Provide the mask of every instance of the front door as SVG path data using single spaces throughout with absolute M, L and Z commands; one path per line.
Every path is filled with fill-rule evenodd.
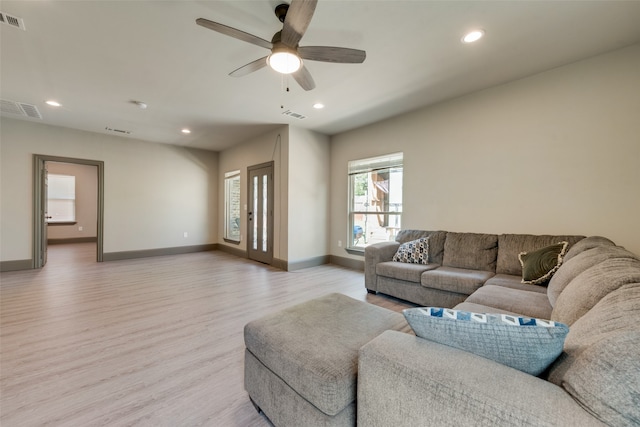
M 248 168 L 248 183 L 249 187 L 248 192 L 249 199 L 248 222 L 248 258 L 267 264 L 271 264 L 273 257 L 273 181 L 273 162 L 268 163 L 252 166 Z

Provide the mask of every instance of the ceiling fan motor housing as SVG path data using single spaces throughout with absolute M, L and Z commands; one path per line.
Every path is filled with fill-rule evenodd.
M 285 18 L 288 10 L 289 8 L 289 4 L 283 3 L 284 4 L 279 4 L 275 9 L 275 14 L 277 18 L 278 18 L 280 22 L 284 23 Z

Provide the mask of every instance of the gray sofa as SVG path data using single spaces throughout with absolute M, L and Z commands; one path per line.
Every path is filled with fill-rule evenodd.
M 531 251 L 563 241 L 568 242 L 568 249 L 585 236 L 560 236 L 517 234 L 490 234 L 413 230 L 401 230 L 396 237 L 396 241 L 379 243 L 369 246 L 365 249 L 365 286 L 370 293 L 378 292 L 419 304 L 450 308 L 466 300 L 482 287 L 491 287 L 484 291 L 482 296 L 490 298 L 497 292 L 501 294 L 500 299 L 506 299 L 504 288 L 529 291 L 533 294 L 525 294 L 539 310 L 533 317 L 548 318 L 552 307 L 545 300 L 544 294 L 546 289 L 521 283 L 522 269 L 518 257 L 518 253 Z M 416 264 L 391 261 L 401 244 L 418 239 L 423 237 L 428 237 L 429 264 Z M 516 304 L 520 304 L 523 294 L 518 293 Z
M 440 246 L 433 248 L 434 256 L 441 266 L 418 273 L 412 270 L 390 276 L 391 266 L 386 266 L 382 252 L 389 250 L 390 244 L 380 245 L 373 255 L 367 248 L 367 263 L 377 259 L 375 268 L 369 264 L 366 271 L 367 289 L 387 293 L 425 305 L 455 305 L 455 309 L 474 312 L 511 314 L 545 318 L 564 323 L 570 327 L 562 354 L 542 375 L 534 376 L 461 350 L 397 331 L 386 331 L 360 348 L 358 359 L 357 408 L 357 425 L 376 426 L 402 425 L 477 426 L 640 426 L 640 259 L 607 239 L 600 237 L 563 236 L 574 243 L 547 286 L 519 284 L 511 257 L 534 240 L 548 238 L 501 235 L 487 245 L 487 250 L 497 251 L 494 265 L 479 251 L 472 269 L 457 265 L 446 257 L 447 246 L 445 237 L 443 258 L 438 258 Z M 424 274 L 444 267 L 447 273 L 433 280 Z M 481 276 L 478 271 L 486 277 L 484 283 L 472 284 Z M 552 236 L 548 242 L 555 243 L 559 236 Z M 443 283 L 456 284 L 447 290 Z M 442 238 L 441 232 L 435 232 L 436 239 Z M 428 299 L 431 295 L 437 297 L 437 302 Z M 445 281 L 448 274 L 455 278 Z M 476 290 L 465 296 L 475 286 Z
M 442 258 L 437 266 L 417 273 L 411 269 L 392 278 L 384 274 L 394 266 L 381 267 L 374 275 L 369 268 L 367 289 L 388 293 L 414 289 L 408 295 L 422 305 L 434 306 L 462 299 L 453 309 L 465 312 L 502 314 L 512 322 L 514 316 L 543 317 L 569 326 L 547 324 L 564 331 L 554 353 L 541 365 L 530 371 L 541 341 L 525 339 L 531 326 L 508 326 L 509 331 L 480 327 L 472 322 L 434 323 L 413 333 L 404 317 L 412 318 L 410 313 L 428 311 L 415 307 L 402 314 L 333 293 L 250 322 L 245 327 L 245 388 L 257 409 L 264 412 L 276 426 L 438 426 L 640 426 L 640 258 L 603 237 L 505 235 L 495 236 L 434 232 L 434 239 L 444 239 L 439 253 L 437 244 L 427 248 Z M 559 237 L 574 243 L 564 256 L 564 261 L 545 285 L 521 283 L 511 256 L 557 241 Z M 459 244 L 465 261 L 453 261 L 447 250 Z M 446 325 L 442 340 L 419 337 Z M 477 350 L 455 348 L 461 336 Z M 442 268 L 444 273 L 436 278 L 422 274 Z M 544 326 L 534 334 L 546 335 Z M 504 354 L 518 356 L 506 361 Z M 464 299 L 469 288 L 477 289 Z M 496 254 L 493 262 L 487 252 Z M 429 302 L 429 295 L 440 299 Z

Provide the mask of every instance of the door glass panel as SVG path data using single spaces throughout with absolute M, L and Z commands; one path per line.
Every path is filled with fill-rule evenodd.
M 258 247 L 258 223 L 257 219 L 258 207 L 258 199 L 259 195 L 258 190 L 258 176 L 253 176 L 253 198 L 252 205 L 253 203 L 252 209 L 253 215 L 252 221 L 253 235 L 252 248 L 257 251 Z
M 268 244 L 267 240 L 268 232 L 267 228 L 268 224 L 267 218 L 268 206 L 268 194 L 267 181 L 268 175 L 266 174 L 262 176 L 263 185 L 262 186 L 262 201 L 263 205 L 262 212 L 262 248 L 263 252 L 267 252 L 267 244 Z

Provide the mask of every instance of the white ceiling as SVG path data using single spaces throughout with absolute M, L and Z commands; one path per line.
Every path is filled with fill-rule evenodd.
M 195 25 L 195 20 L 201 17 L 231 26 L 269 40 L 282 27 L 273 12 L 278 0 L 244 1 L 24 1 L 2 0 L 0 11 L 23 19 L 26 31 L 0 24 L 0 98 L 35 105 L 44 119 L 22 119 L 107 134 L 105 127 L 128 130 L 133 138 L 219 151 L 285 123 L 331 135 L 455 97 L 523 77 L 635 43 L 640 42 L 640 1 L 352 1 L 320 0 L 309 28 L 299 45 L 339 46 L 366 50 L 367 58 L 363 64 L 334 64 L 309 61 L 305 62 L 318 87 L 305 93 L 291 78 L 284 78 L 267 67 L 240 79 L 228 76 L 230 71 L 267 54 L 266 50 Z M 484 28 L 486 37 L 472 46 L 459 42 L 466 30 Z M 282 114 L 285 109 L 307 116 L 302 121 Z M 57 99 L 63 106 L 56 109 L 43 103 L 48 99 Z M 311 108 L 316 101 L 327 105 L 322 111 Z M 147 110 L 139 109 L 132 101 L 147 102 Z M 179 132 L 184 126 L 193 130 L 189 136 Z M 2 114 L 7 117 L 22 118 L 14 114 Z

